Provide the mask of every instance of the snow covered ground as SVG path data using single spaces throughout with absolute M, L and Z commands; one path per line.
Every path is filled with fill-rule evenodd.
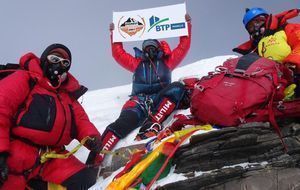
M 105 130 L 106 126 L 115 120 L 119 115 L 121 108 L 127 99 L 131 91 L 131 84 L 127 85 L 104 89 L 97 90 L 89 92 L 80 100 L 85 109 L 88 114 L 90 119 L 95 125 L 101 133 Z M 205 75 L 209 72 L 214 70 L 215 67 L 222 64 L 226 59 L 237 57 L 233 55 L 229 55 L 227 56 L 219 56 L 207 59 L 201 60 L 197 62 L 178 68 L 174 70 L 172 75 L 173 81 L 175 81 L 183 77 L 194 76 L 198 76 L 200 77 Z M 159 181 L 154 185 L 161 185 L 169 183 L 173 181 L 178 181 L 186 178 L 179 174 L 175 174 L 171 171 L 169 175 L 166 178 Z M 105 179 L 99 179 L 97 183 L 89 189 L 94 190 L 100 190 L 104 189 L 109 184 L 113 177 L 113 175 Z M 117 144 L 116 148 L 122 147 L 134 144 L 136 143 L 133 140 L 137 132 L 138 131 L 134 131 L 126 138 L 122 140 Z M 85 162 L 86 159 L 89 152 L 86 148 L 82 148 L 75 154 L 81 161 Z M 77 141 L 73 141 L 68 147 L 68 149 L 71 149 L 79 143 Z M 106 165 L 108 161 L 107 160 L 103 163 Z

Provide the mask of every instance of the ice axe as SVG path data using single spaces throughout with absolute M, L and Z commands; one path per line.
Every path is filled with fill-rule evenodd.
M 99 154 L 107 154 L 115 156 L 121 157 L 128 160 L 130 159 L 126 154 L 125 152 L 121 151 L 111 151 L 102 149 L 100 152 L 94 151 L 90 151 L 90 152 L 87 159 L 85 164 L 91 166 L 96 166 L 101 164 L 95 163 L 98 153 Z M 136 152 L 140 150 L 137 149 L 131 150 L 130 149 L 126 149 L 127 153 L 128 151 L 130 155 L 132 155 Z

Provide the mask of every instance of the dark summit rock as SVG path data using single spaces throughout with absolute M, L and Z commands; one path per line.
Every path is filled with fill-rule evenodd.
M 175 155 L 173 162 L 175 166 L 175 173 L 185 173 L 188 179 L 165 185 L 156 189 L 166 190 L 173 189 L 179 190 L 182 189 L 203 189 L 222 190 L 243 189 L 252 190 L 295 189 L 300 190 L 300 171 L 299 167 L 300 161 L 300 124 L 291 124 L 282 128 L 283 141 L 287 147 L 287 151 L 285 151 L 282 143 L 278 135 L 274 132 L 273 128 L 262 124 L 257 123 L 252 125 L 248 124 L 242 127 L 236 128 L 232 127 L 214 131 L 194 136 L 190 139 L 190 143 L 179 149 Z M 195 176 L 196 171 L 204 172 L 204 174 Z
M 189 143 L 181 147 L 176 153 L 172 163 L 175 167 L 175 173 L 181 173 L 188 179 L 180 181 L 178 181 L 156 188 L 160 190 L 224 190 L 286 190 L 291 189 L 296 190 L 300 190 L 300 124 L 294 123 L 281 128 L 283 140 L 287 148 L 286 152 L 279 137 L 267 123 L 249 123 L 239 127 L 230 127 L 221 129 L 198 135 L 192 136 Z M 100 174 L 103 176 L 109 176 L 114 171 L 123 166 L 128 160 L 118 156 L 113 156 L 111 166 L 103 169 Z M 123 152 L 127 154 L 128 149 L 132 150 L 139 149 L 145 145 L 141 144 L 116 150 L 121 153 Z
M 256 168 L 256 170 L 248 171 L 240 167 L 236 167 L 232 168 L 221 169 L 215 172 L 197 177 L 192 178 L 187 180 L 165 185 L 165 186 L 156 188 L 159 190 L 210 190 L 300 190 L 300 168 L 270 168 L 260 169 Z

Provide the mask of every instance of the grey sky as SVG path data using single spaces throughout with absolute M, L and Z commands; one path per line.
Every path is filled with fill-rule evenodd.
M 121 67 L 115 62 L 111 55 L 108 26 L 112 19 L 112 11 L 125 11 L 149 8 L 185 2 L 182 0 L 89 0 L 0 0 L 0 63 L 13 62 L 17 62 L 22 54 L 31 51 L 39 56 L 44 49 L 49 45 L 56 42 L 64 44 L 71 49 L 73 56 L 73 62 L 71 73 L 77 77 L 80 82 L 88 87 L 92 90 L 130 83 L 132 74 Z M 300 0 L 186 0 L 187 10 L 192 18 L 192 45 L 189 53 L 181 65 L 184 65 L 205 58 L 219 55 L 232 54 L 231 49 L 248 38 L 241 21 L 246 7 L 252 7 L 256 6 L 265 8 L 268 12 L 277 13 L 290 9 L 300 7 Z M 132 47 L 136 46 L 140 48 L 141 42 L 130 42 L 125 44 L 125 49 L 129 52 L 133 53 Z M 173 49 L 178 44 L 178 38 L 167 39 Z M 292 21 L 295 22 L 300 22 L 300 17 Z

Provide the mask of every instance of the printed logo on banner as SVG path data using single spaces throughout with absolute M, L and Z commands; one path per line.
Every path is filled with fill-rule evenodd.
M 160 18 L 153 15 L 153 16 L 150 17 L 149 20 L 150 27 L 148 31 L 149 32 L 154 28 L 155 28 L 157 32 L 172 30 L 182 29 L 186 27 L 185 24 L 185 22 L 178 23 L 174 23 L 168 24 L 170 23 L 164 23 L 170 20 L 169 18 L 160 19 Z
M 125 16 L 121 17 L 118 23 L 118 27 L 120 35 L 124 38 L 128 37 L 128 34 L 130 37 L 136 35 L 142 36 L 145 30 L 145 22 L 143 18 L 139 16 L 138 16 L 134 18 L 130 17 L 126 18 L 124 17 Z

